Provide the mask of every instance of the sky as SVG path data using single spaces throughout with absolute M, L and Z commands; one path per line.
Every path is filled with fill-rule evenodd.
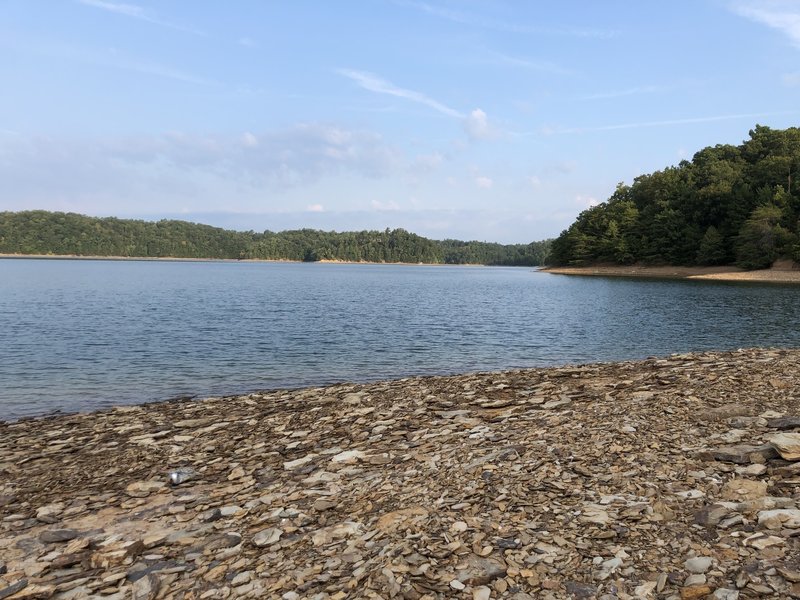
M 401 227 L 426 237 L 521 243 L 557 236 L 583 210 L 608 198 L 618 183 L 679 163 L 707 145 L 741 143 L 756 124 L 783 129 L 800 123 L 800 0 L 563 0 L 557 1 L 449 0 L 262 0 L 1 0 L 0 5 L 0 211 L 39 209 L 131 218 L 178 218 L 241 230 L 274 231 L 306 227 L 339 231 Z

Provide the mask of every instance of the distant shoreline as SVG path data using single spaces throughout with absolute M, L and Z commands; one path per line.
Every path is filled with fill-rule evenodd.
M 515 265 L 490 265 L 475 263 L 439 263 L 409 262 L 380 262 L 358 261 L 347 261 L 335 259 L 325 259 L 314 261 L 303 261 L 287 259 L 267 259 L 247 258 L 243 259 L 221 258 L 164 257 L 137 257 L 115 256 L 75 255 L 27 254 L 0 254 L 0 259 L 69 260 L 106 261 L 143 261 L 166 262 L 212 262 L 235 263 L 263 263 L 332 264 L 375 265 L 428 266 L 500 266 L 507 267 Z M 520 265 L 526 268 L 539 269 L 541 266 L 530 266 Z
M 792 261 L 779 261 L 771 269 L 748 271 L 733 266 L 709 267 L 652 266 L 642 266 L 602 265 L 583 267 L 546 267 L 540 270 L 547 273 L 561 275 L 617 277 L 661 279 L 683 279 L 786 284 L 800 284 L 800 268 L 794 268 Z

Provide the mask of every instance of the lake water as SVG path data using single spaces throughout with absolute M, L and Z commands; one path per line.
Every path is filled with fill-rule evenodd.
M 0 420 L 60 411 L 71 412 L 192 395 L 221 395 L 264 389 L 438 374 L 638 358 L 692 350 L 800 345 L 800 288 L 791 286 L 657 280 L 565 277 L 523 268 L 322 264 L 50 260 L 0 259 Z

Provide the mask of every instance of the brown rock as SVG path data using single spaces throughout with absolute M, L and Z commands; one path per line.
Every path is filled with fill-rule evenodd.
M 763 497 L 767 495 L 767 486 L 766 482 L 746 479 L 732 479 L 725 483 L 721 491 L 722 497 L 727 500 L 739 502 L 747 500 L 752 500 Z
M 681 599 L 684 600 L 693 600 L 703 598 L 713 592 L 712 588 L 707 585 L 697 585 L 682 588 L 680 591 Z

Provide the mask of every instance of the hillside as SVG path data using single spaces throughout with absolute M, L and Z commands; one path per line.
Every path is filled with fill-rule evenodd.
M 578 266 L 596 263 L 676 265 L 688 266 L 735 265 L 748 269 L 766 268 L 780 257 L 800 260 L 800 131 L 797 127 L 779 131 L 757 125 L 741 145 L 718 145 L 702 149 L 689 161 L 681 161 L 679 165 L 635 178 L 631 185 L 619 184 L 615 192 L 606 202 L 582 212 L 574 223 L 553 242 L 551 260 L 553 264 Z
M 509 245 L 473 241 L 431 240 L 400 229 L 336 233 L 307 229 L 278 232 L 241 232 L 177 220 L 148 221 L 111 218 L 97 218 L 71 213 L 39 211 L 0 212 L 0 254 L 192 258 L 290 260 L 302 261 L 335 260 L 355 262 L 381 262 L 533 266 L 545 264 L 551 241 Z

